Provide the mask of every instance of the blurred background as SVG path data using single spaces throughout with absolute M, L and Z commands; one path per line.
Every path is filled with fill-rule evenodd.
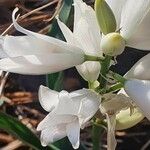
M 7 99 L 5 103 L 1 106 L 1 110 L 6 112 L 11 115 L 18 118 L 20 121 L 31 128 L 35 128 L 39 122 L 43 119 L 46 113 L 41 107 L 38 101 L 37 91 L 40 85 L 46 85 L 48 81 L 46 75 L 34 76 L 14 74 L 10 74 L 7 80 L 4 90 L 4 95 Z M 49 34 L 50 27 L 53 22 L 55 16 L 58 12 L 61 7 L 61 0 L 0 0 L 0 33 L 12 35 L 22 35 L 18 32 L 11 26 L 8 31 L 5 31 L 12 23 L 11 17 L 13 9 L 17 6 L 20 10 L 21 16 L 18 20 L 19 24 L 24 27 L 30 30 L 43 34 Z M 117 131 L 116 135 L 118 143 L 117 150 L 132 150 L 130 149 L 139 150 L 150 150 L 150 124 L 145 118 L 141 123 L 134 127 L 130 129 L 123 131 Z M 123 54 L 117 57 L 117 64 L 111 67 L 111 69 L 123 75 L 132 67 L 135 62 L 148 53 L 145 51 L 139 51 L 135 49 L 127 48 L 126 49 Z M 70 69 L 66 70 L 62 73 L 63 75 L 61 81 L 61 88 L 58 90 L 64 89 L 68 91 L 71 91 L 87 87 L 87 83 L 82 79 L 74 67 Z M 21 142 L 15 138 L 4 131 L 0 129 L 0 150 L 27 150 L 30 149 Z M 91 142 L 90 127 L 82 131 L 81 138 L 87 149 L 91 149 Z M 102 149 L 106 150 L 106 135 L 104 135 L 103 141 L 103 145 Z M 86 0 L 89 5 L 93 6 L 94 1 Z M 68 25 L 72 29 L 72 25 L 69 21 Z M 46 8 L 42 9 L 43 5 Z M 51 84 L 51 82 L 48 83 Z

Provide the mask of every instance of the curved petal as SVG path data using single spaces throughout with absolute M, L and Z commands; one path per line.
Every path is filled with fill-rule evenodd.
M 17 8 L 13 11 L 12 18 L 14 26 L 16 29 L 17 30 L 27 35 L 27 36 L 31 36 L 32 37 L 37 38 L 44 41 L 49 43 L 50 45 L 51 43 L 51 46 L 56 48 L 57 46 L 57 53 L 58 51 L 61 52 L 66 52 L 83 54 L 83 51 L 79 48 L 69 45 L 67 43 L 52 37 L 36 33 L 25 29 L 18 24 L 15 19 L 15 15 L 18 10 L 18 8 Z
M 125 77 L 129 79 L 130 78 L 134 78 L 144 80 L 150 80 L 150 54 L 148 54 L 142 58 L 129 70 L 125 76 Z
M 39 89 L 38 95 L 39 99 L 39 101 L 41 105 L 45 110 L 49 112 L 53 110 L 57 105 L 59 101 L 58 97 L 59 93 L 59 92 L 52 90 L 46 87 L 41 85 Z
M 98 24 L 96 17 L 95 11 L 94 11 L 92 7 L 87 5 L 86 3 L 81 0 L 74 0 L 74 11 L 75 9 L 74 16 L 74 33 L 78 32 L 79 28 L 78 29 L 77 25 L 81 18 L 85 19 L 88 23 L 89 25 L 92 29 L 94 34 L 96 33 L 98 34 L 100 30 Z
M 107 139 L 108 145 L 107 143 L 108 147 L 108 150 L 115 150 L 116 148 L 117 143 L 115 137 L 115 133 L 116 119 L 116 114 L 112 115 L 110 115 L 106 114 L 107 121 L 108 127 Z
M 3 47 L 3 51 L 9 55 L 10 57 L 14 57 L 26 55 L 37 55 L 42 54 L 59 53 L 66 53 L 66 50 L 62 47 L 56 45 L 48 42 L 40 39 L 41 38 L 36 38 L 32 36 L 5 36 L 4 38 Z
M 100 30 L 96 30 L 96 27 L 89 22 L 90 20 L 87 21 L 87 19 L 81 18 L 76 25 L 77 29 L 74 31 L 74 35 L 77 39 L 85 53 L 89 55 L 100 56 L 102 55 L 102 50 L 100 49 L 100 45 L 101 37 L 99 31 Z
M 59 20 L 59 18 L 57 18 L 57 21 L 60 28 L 67 42 L 68 43 L 75 46 L 79 44 L 78 43 L 75 38 L 73 33 L 72 32 L 64 23 Z
M 80 141 L 79 143 L 80 138 L 79 140 L 80 136 L 80 128 L 79 121 L 77 118 L 76 120 L 68 124 L 67 124 L 66 128 L 66 132 L 69 140 L 71 143 L 74 149 L 78 149 L 79 147 Z
M 60 100 L 58 105 L 56 109 L 56 113 L 59 114 L 64 114 L 73 115 L 77 115 L 80 109 L 81 102 L 80 100 L 76 101 L 73 101 L 70 96 L 68 92 L 66 91 L 61 91 L 59 94 L 59 100 Z
M 127 46 L 129 46 L 137 49 L 144 50 L 150 50 L 150 29 L 149 31 L 150 23 L 150 10 L 148 13 L 141 23 L 136 31 L 127 42 Z
M 127 0 L 118 0 L 120 1 L 116 0 L 106 0 L 106 1 L 112 10 L 115 16 L 117 24 L 117 29 L 119 29 L 120 28 L 121 16 L 122 9 L 126 1 Z
M 42 146 L 47 146 L 49 144 L 59 140 L 65 137 L 66 135 L 66 130 L 64 125 L 62 124 L 63 125 L 59 125 L 47 128 L 43 130 L 42 130 L 41 134 L 40 139 Z
M 83 63 L 84 59 L 83 56 L 79 55 L 55 53 L 56 54 L 52 54 L 34 55 L 28 55 L 16 57 L 10 58 L 5 58 L 0 60 L 0 69 L 5 71 L 17 73 L 24 74 L 39 74 L 44 74 L 57 72 Z
M 150 81 L 146 80 L 130 80 L 126 82 L 125 85 L 125 90 L 127 94 L 128 94 L 141 110 L 146 117 L 150 120 L 150 108 L 149 110 L 150 106 Z
M 83 96 L 81 103 L 80 110 L 78 116 L 79 114 L 79 119 L 81 120 L 79 120 L 81 124 L 81 126 L 85 126 L 83 125 L 92 118 L 95 114 L 99 108 L 100 102 L 101 102 L 101 98 L 96 92 L 89 90 L 89 91 L 85 96 L 84 98 Z
M 77 69 L 79 73 L 86 81 L 93 82 L 97 80 L 99 76 L 101 67 L 99 62 L 95 62 L 89 61 L 91 62 L 88 61 L 86 62 L 85 62 L 81 65 L 76 66 Z
M 60 124 L 66 124 L 70 123 L 76 119 L 77 119 L 77 117 L 73 115 L 64 114 L 66 115 L 60 114 L 61 115 L 54 113 L 56 112 L 52 112 L 48 114 L 39 124 L 37 128 L 38 131 L 40 131 L 50 127 L 56 126 Z
M 123 8 L 121 19 L 121 23 L 120 27 L 121 29 L 121 34 L 126 40 L 127 42 L 133 33 L 134 34 L 137 29 L 138 31 L 138 28 L 140 24 L 148 12 L 149 12 L 150 8 L 149 5 L 150 7 L 150 0 L 127 0 L 124 7 Z M 133 10 L 134 7 L 134 12 Z M 132 11 L 132 15 L 131 13 Z

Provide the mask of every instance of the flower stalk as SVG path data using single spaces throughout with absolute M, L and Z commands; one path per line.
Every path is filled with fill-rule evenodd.
M 101 62 L 104 61 L 105 58 L 103 57 L 98 57 L 89 55 L 85 55 L 84 57 L 85 61 L 97 61 Z
M 95 122 L 93 123 L 92 132 L 93 146 L 93 150 L 101 150 L 102 134 L 103 136 L 104 128 L 101 126 L 98 125 L 102 123 L 101 122 L 99 119 L 95 119 Z
M 110 64 L 111 60 L 111 57 L 110 56 L 106 56 L 104 60 L 101 63 L 100 61 L 101 65 L 101 70 L 100 74 L 101 74 L 99 78 L 98 79 L 98 80 L 100 84 L 100 86 L 96 89 L 101 90 L 105 90 L 107 82 L 105 76 L 106 78 L 106 76 L 109 71 Z M 98 118 L 97 120 L 96 118 L 95 122 L 96 124 L 93 124 L 92 133 L 93 149 L 94 150 L 100 150 L 101 145 L 100 141 L 102 140 L 100 140 L 102 137 L 102 133 L 103 135 L 104 129 L 102 127 L 97 125 L 98 124 L 102 124 L 101 123 Z
M 101 74 L 99 78 L 98 79 L 98 80 L 100 84 L 99 89 L 105 88 L 107 83 L 106 78 L 106 74 L 108 73 L 110 65 L 111 57 L 112 56 L 106 56 L 103 62 L 101 62 L 101 73 L 99 74 Z

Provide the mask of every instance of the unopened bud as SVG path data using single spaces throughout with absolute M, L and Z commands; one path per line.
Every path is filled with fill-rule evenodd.
M 122 36 L 118 33 L 117 33 L 113 32 L 115 33 L 110 33 L 104 36 L 101 41 L 101 49 L 102 49 L 104 54 L 111 56 L 115 56 L 119 55 L 124 51 L 125 47 L 125 41 Z

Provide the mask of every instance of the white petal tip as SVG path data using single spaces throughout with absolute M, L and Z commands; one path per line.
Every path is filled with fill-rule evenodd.
M 48 144 L 43 141 L 41 141 L 41 145 L 44 147 L 46 147 Z
M 74 149 L 78 149 L 79 147 L 79 142 L 74 145 L 72 145 Z

